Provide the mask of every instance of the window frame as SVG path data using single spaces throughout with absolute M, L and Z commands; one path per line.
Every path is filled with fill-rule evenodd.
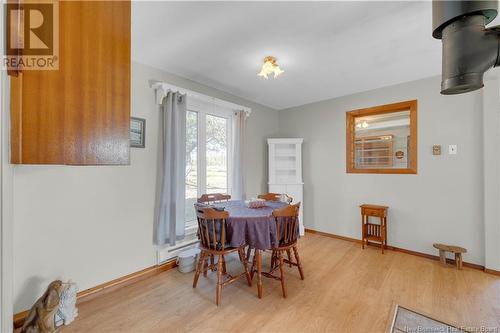
M 210 115 L 227 119 L 226 120 L 227 142 L 227 193 L 232 194 L 232 161 L 233 119 L 234 111 L 228 108 L 221 107 L 221 106 L 192 98 L 188 98 L 187 103 L 187 112 L 197 112 L 197 149 L 198 153 L 197 160 L 197 194 L 198 198 L 203 194 L 207 193 L 206 170 L 206 119 L 207 115 Z M 193 228 L 195 223 L 197 229 L 197 221 L 190 223 L 186 221 L 186 229 Z
M 354 110 L 346 113 L 346 173 L 375 174 L 417 174 L 417 126 L 417 100 L 410 100 L 401 102 Z M 408 110 L 410 113 L 410 137 L 409 148 L 410 152 L 408 157 L 409 163 L 408 168 L 383 168 L 363 169 L 355 167 L 355 118 L 359 117 L 389 113 Z

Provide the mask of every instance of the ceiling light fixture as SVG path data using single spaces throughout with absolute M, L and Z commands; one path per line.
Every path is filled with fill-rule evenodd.
M 265 77 L 263 78 L 268 79 L 268 75 L 274 73 L 274 78 L 276 78 L 283 73 L 284 73 L 284 69 L 283 71 L 276 62 L 276 58 L 272 56 L 268 56 L 264 58 L 264 63 L 262 66 L 261 70 L 258 74 L 258 76 Z

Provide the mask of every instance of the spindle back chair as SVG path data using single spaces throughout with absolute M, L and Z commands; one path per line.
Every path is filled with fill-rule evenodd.
M 225 201 L 227 201 L 231 199 L 231 195 L 219 193 L 212 193 L 210 194 L 204 194 L 199 198 L 197 200 L 198 203 L 209 203 L 207 204 Z
M 272 247 L 271 262 L 271 267 L 269 271 L 262 273 L 263 276 L 275 279 L 281 282 L 283 297 L 287 297 L 287 292 L 285 283 L 284 268 L 285 263 L 289 264 L 290 267 L 295 266 L 298 268 L 301 279 L 304 280 L 304 275 L 301 262 L 298 251 L 297 242 L 299 235 L 299 222 L 298 217 L 299 215 L 300 203 L 293 205 L 289 205 L 283 208 L 277 209 L 272 212 L 276 223 L 276 245 Z M 278 268 L 280 271 L 280 277 L 276 276 L 273 274 Z M 256 263 L 254 258 L 251 272 L 254 272 Z M 283 252 L 287 253 L 288 259 L 283 259 Z M 292 250 L 296 261 L 292 261 L 291 254 Z
M 281 199 L 281 195 L 283 194 L 269 192 L 271 193 L 262 194 L 258 195 L 259 200 L 260 199 L 263 199 L 267 201 L 280 201 Z M 286 201 L 289 205 L 293 200 L 293 198 L 287 194 L 285 194 L 286 198 Z
M 216 305 L 220 305 L 221 299 L 222 287 L 235 281 L 246 274 L 248 285 L 251 286 L 251 278 L 249 273 L 244 249 L 246 245 L 238 247 L 232 247 L 227 244 L 227 238 L 226 225 L 230 214 L 226 211 L 221 211 L 211 208 L 204 208 L 195 204 L 198 223 L 198 237 L 200 241 L 200 249 L 201 251 L 193 282 L 193 287 L 195 289 L 201 272 L 206 276 L 209 269 L 217 272 Z M 244 270 L 241 274 L 234 276 L 227 273 L 224 255 L 237 251 Z M 214 263 L 214 257 L 218 257 L 217 264 Z M 226 281 L 223 281 L 223 277 L 227 277 Z
M 270 192 L 269 193 L 257 195 L 259 199 L 263 199 L 267 201 L 270 201 L 277 202 L 281 200 L 281 196 L 282 194 Z M 287 194 L 283 194 L 286 196 L 286 202 L 290 205 L 293 200 L 293 198 Z M 249 258 L 251 257 L 252 249 L 250 246 L 247 250 L 247 258 Z
M 279 201 L 280 199 L 280 194 L 276 193 L 271 193 L 271 192 L 269 193 L 257 195 L 259 199 L 263 199 L 267 201 Z
M 289 205 L 283 208 L 274 210 L 272 214 L 275 219 L 276 223 L 276 237 L 278 244 L 278 248 L 285 247 L 293 246 L 297 242 L 299 230 L 299 226 L 298 215 L 300 207 L 300 203 L 294 205 Z
M 219 211 L 212 208 L 197 208 L 198 231 L 200 243 L 202 247 L 208 250 L 219 251 L 224 251 L 226 243 L 226 224 L 229 214 L 227 211 Z

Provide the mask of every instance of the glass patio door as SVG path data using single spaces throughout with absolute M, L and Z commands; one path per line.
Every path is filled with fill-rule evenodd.
M 185 207 L 186 227 L 193 226 L 196 222 L 196 217 L 194 209 L 194 204 L 199 196 L 208 193 L 231 193 L 230 180 L 230 158 L 231 136 L 231 113 L 227 112 L 214 112 L 213 110 L 207 111 L 198 108 L 197 110 L 193 110 L 189 109 L 187 113 L 186 126 L 186 203 Z

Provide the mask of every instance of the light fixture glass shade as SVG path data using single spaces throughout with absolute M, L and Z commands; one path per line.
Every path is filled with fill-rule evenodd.
M 261 70 L 258 74 L 258 76 L 265 77 L 263 78 L 268 79 L 268 75 L 274 73 L 274 78 L 276 78 L 283 73 L 284 73 L 284 69 L 283 71 L 276 62 L 276 58 L 272 57 L 273 56 L 269 56 L 265 58 L 264 57 L 264 62 L 262 66 Z

